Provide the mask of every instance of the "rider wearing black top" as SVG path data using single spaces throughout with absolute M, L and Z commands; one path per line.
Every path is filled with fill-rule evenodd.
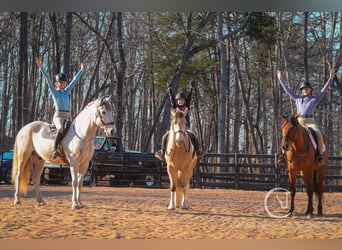
M 191 81 L 191 89 L 187 96 L 184 92 L 179 92 L 174 98 L 170 84 L 167 89 L 170 100 L 171 106 L 176 112 L 178 110 L 185 111 L 186 108 L 190 109 L 190 105 L 193 91 L 195 87 L 195 82 L 193 81 L 195 80 Z M 155 153 L 156 157 L 163 161 L 165 158 L 165 154 L 169 132 L 168 130 L 164 135 L 162 139 L 162 145 L 161 150 Z M 201 158 L 203 157 L 203 152 L 199 150 L 199 145 L 198 140 L 196 136 L 191 130 L 187 129 L 187 131 L 190 136 L 195 148 L 198 157 Z M 190 123 L 189 114 L 186 115 L 187 128 L 190 128 Z

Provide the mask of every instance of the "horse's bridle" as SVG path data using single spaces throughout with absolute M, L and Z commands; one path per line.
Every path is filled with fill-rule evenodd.
M 295 127 L 295 131 L 293 135 L 294 136 L 288 136 L 288 134 L 283 135 L 283 138 L 287 139 L 285 140 L 288 141 L 290 146 L 291 146 L 293 142 L 298 129 L 296 125 Z
M 309 143 L 305 143 L 307 144 L 307 148 L 306 152 L 301 154 L 300 153 L 296 153 L 298 152 L 292 147 L 292 143 L 293 143 L 298 130 L 298 127 L 296 126 L 301 126 L 297 124 L 295 127 L 295 131 L 293 135 L 294 136 L 288 136 L 288 134 L 283 135 L 283 138 L 285 138 L 289 145 L 288 150 L 289 150 L 293 149 L 291 150 L 297 154 L 297 155 L 302 157 L 306 156 L 309 150 Z
M 103 119 L 102 115 L 98 109 L 100 107 L 104 105 L 103 103 L 102 105 L 98 105 L 97 108 L 96 114 L 95 115 L 95 119 L 100 118 L 100 120 L 102 124 L 102 126 L 99 126 L 103 129 L 104 129 L 108 126 L 110 125 L 114 125 L 114 121 L 112 122 L 105 123 Z
M 175 137 L 177 133 L 183 134 L 183 136 L 189 136 L 187 132 L 186 133 L 186 128 L 183 132 L 183 130 L 177 130 L 176 132 L 173 125 L 175 124 L 172 124 L 172 129 Z M 191 151 L 190 150 L 190 147 L 191 143 L 189 143 L 189 148 L 187 149 L 185 144 L 185 140 L 183 143 L 186 153 L 187 152 Z M 191 142 L 190 138 L 189 139 Z

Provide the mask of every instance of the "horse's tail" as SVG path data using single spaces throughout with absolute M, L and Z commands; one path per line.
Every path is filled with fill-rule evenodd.
M 18 170 L 17 163 L 17 142 L 15 141 L 13 153 L 12 168 L 12 183 L 15 184 L 16 182 L 16 178 Z
M 12 167 L 12 183 L 16 186 L 17 176 L 20 175 L 19 184 L 19 192 L 25 194 L 27 193 L 27 186 L 30 176 L 30 164 L 29 160 L 24 161 L 22 165 L 23 169 L 19 166 L 18 161 L 19 156 L 18 155 L 18 149 L 17 140 L 16 140 L 14 145 L 14 149 Z

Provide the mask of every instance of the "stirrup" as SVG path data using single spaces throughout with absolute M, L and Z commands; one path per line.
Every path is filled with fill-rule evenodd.
M 164 161 L 165 157 L 164 156 L 164 152 L 161 150 L 155 153 L 155 158 L 156 156 L 159 160 Z
M 281 165 L 286 165 L 286 161 L 284 156 L 280 156 L 278 160 L 278 164 Z
M 319 165 L 324 165 L 325 163 L 324 159 L 322 155 L 318 155 L 316 159 L 316 163 Z
M 62 157 L 63 156 L 61 152 L 57 149 L 55 150 L 54 151 L 52 155 L 52 158 L 55 159 L 58 157 Z
M 197 157 L 199 160 L 203 160 L 204 156 L 204 152 L 199 150 L 196 152 Z

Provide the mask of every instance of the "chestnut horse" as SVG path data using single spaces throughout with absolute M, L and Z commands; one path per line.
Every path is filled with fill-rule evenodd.
M 291 207 L 287 216 L 291 216 L 294 210 L 294 200 L 296 192 L 296 173 L 300 171 L 303 180 L 306 185 L 308 199 L 308 203 L 306 213 L 307 218 L 311 218 L 313 214 L 313 193 L 314 191 L 318 199 L 318 210 L 317 214 L 320 216 L 323 215 L 322 201 L 323 195 L 323 184 L 325 177 L 325 171 L 328 160 L 327 139 L 324 134 L 324 142 L 326 149 L 323 155 L 325 163 L 324 165 L 318 165 L 315 160 L 316 150 L 312 144 L 306 130 L 298 121 L 299 114 L 298 114 L 287 119 L 284 115 L 280 115 L 282 122 L 281 128 L 282 130 L 282 137 L 281 146 L 285 153 L 287 161 L 288 171 L 288 175 L 290 183 L 291 201 Z
M 182 111 L 176 111 L 171 108 L 172 119 L 170 129 L 165 157 L 167 165 L 167 169 L 170 181 L 170 187 L 171 195 L 168 209 L 174 209 L 181 206 L 182 209 L 189 209 L 188 198 L 188 191 L 190 187 L 190 180 L 193 174 L 193 169 L 195 168 L 197 161 L 197 156 L 189 135 L 186 129 L 186 117 L 188 110 Z
M 33 184 L 36 194 L 36 199 L 40 206 L 45 204 L 42 197 L 39 185 L 42 172 L 44 168 L 44 162 L 47 161 L 57 164 L 69 163 L 72 180 L 72 209 L 78 209 L 83 207 L 80 198 L 80 194 L 83 183 L 83 178 L 94 152 L 94 147 L 93 142 L 97 128 L 99 127 L 105 130 L 107 135 L 114 135 L 114 123 L 111 104 L 110 103 L 110 97 L 102 97 L 88 104 L 86 108 L 81 111 L 70 126 L 61 142 L 64 151 L 65 159 L 60 158 L 52 159 L 52 153 L 54 149 L 54 137 L 48 135 L 49 124 L 41 121 L 34 121 L 24 126 L 18 133 L 15 140 L 12 173 L 12 179 L 16 189 L 14 197 L 14 204 L 20 204 L 20 193 L 26 193 L 31 171 Z

